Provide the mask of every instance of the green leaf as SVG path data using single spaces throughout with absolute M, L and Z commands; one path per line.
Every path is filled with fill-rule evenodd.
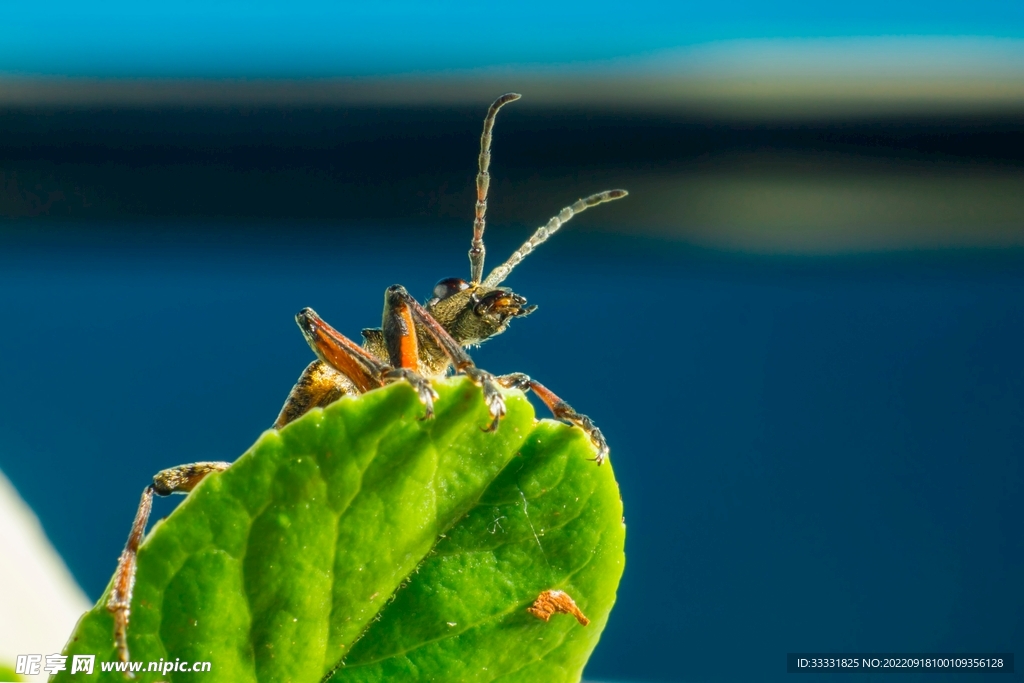
M 210 673 L 141 672 L 140 681 L 317 682 L 334 672 L 332 681 L 436 680 L 441 681 L 577 681 L 606 623 L 624 565 L 622 507 L 610 465 L 595 466 L 592 447 L 581 430 L 548 420 L 536 422 L 529 402 L 516 390 L 506 393 L 508 413 L 495 434 L 480 429 L 490 421 L 478 388 L 462 377 L 436 383 L 440 395 L 433 420 L 419 420 L 424 409 L 404 382 L 313 411 L 279 432 L 269 431 L 226 472 L 208 476 L 168 518 L 155 526 L 141 548 L 128 640 L 134 662 L 211 661 Z M 79 624 L 64 654 L 97 654 L 94 681 L 124 681 L 122 673 L 101 672 L 101 663 L 116 660 L 106 593 Z M 592 621 L 586 628 L 562 613 L 545 623 L 525 611 L 543 590 L 566 590 Z M 80 679 L 63 671 L 54 681 Z
M 15 667 L 10 667 L 4 664 L 0 664 L 0 682 L 7 683 L 16 683 L 23 680 L 21 676 L 15 673 Z

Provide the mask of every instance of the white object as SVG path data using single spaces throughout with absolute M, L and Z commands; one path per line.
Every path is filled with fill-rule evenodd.
M 81 615 L 90 608 L 91 604 L 48 539 L 37 518 L 5 476 L 0 472 L 0 586 L 0 663 L 14 668 L 18 655 L 42 655 L 44 664 L 48 655 L 59 654 L 63 649 Z M 42 670 L 38 676 L 21 676 L 25 681 L 46 681 L 49 675 Z

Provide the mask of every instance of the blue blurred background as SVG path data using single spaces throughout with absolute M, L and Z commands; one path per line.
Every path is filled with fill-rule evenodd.
M 507 283 L 541 308 L 474 354 L 479 364 L 495 372 L 527 371 L 595 419 L 609 438 L 626 509 L 628 565 L 610 625 L 587 670 L 588 680 L 769 681 L 785 679 L 785 654 L 794 651 L 1019 652 L 1024 641 L 1024 471 L 1024 9 L 1013 2 L 947 3 L 529 3 L 513 6 L 399 3 L 366 6 L 266 3 L 5 5 L 0 44 L 0 466 L 33 508 L 87 594 L 98 598 L 112 571 L 143 486 L 156 471 L 185 461 L 235 458 L 269 425 L 310 353 L 293 322 L 294 312 L 309 305 L 349 336 L 379 323 L 385 287 L 399 282 L 423 298 L 440 277 L 465 276 L 481 116 L 495 95 L 518 89 L 525 99 L 503 110 L 496 127 L 487 249 L 494 266 L 561 207 L 590 192 L 624 186 L 632 196 L 581 216 L 521 265 Z

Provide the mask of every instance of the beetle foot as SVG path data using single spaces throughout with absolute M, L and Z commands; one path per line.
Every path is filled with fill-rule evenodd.
M 497 381 L 493 375 L 476 367 L 469 367 L 464 370 L 464 374 L 470 378 L 473 382 L 482 388 L 485 402 L 492 418 L 491 424 L 484 431 L 496 431 L 501 418 L 506 415 L 506 406 Z
M 610 453 L 610 449 L 600 429 L 585 415 L 580 415 L 581 420 L 577 423 L 587 434 L 597 450 L 597 452 L 593 460 L 599 467 L 602 464 Z
M 405 368 L 394 368 L 383 373 L 383 378 L 387 383 L 404 380 L 409 383 L 416 392 L 425 409 L 424 415 L 419 419 L 424 420 L 431 419 L 434 415 L 433 403 L 439 396 L 427 379 L 412 370 Z
M 496 380 L 500 385 L 508 389 L 517 389 L 521 391 L 526 392 L 530 390 L 532 381 L 530 377 L 524 373 L 512 373 L 497 377 Z

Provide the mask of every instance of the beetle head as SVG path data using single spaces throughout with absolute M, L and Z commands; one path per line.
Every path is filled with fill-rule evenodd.
M 478 344 L 504 331 L 513 318 L 525 316 L 533 312 L 538 307 L 526 305 L 526 299 L 505 287 L 490 287 L 480 284 L 475 285 L 458 278 L 447 278 L 438 282 L 434 289 L 433 296 L 426 304 L 427 311 L 461 344 L 465 346 Z

